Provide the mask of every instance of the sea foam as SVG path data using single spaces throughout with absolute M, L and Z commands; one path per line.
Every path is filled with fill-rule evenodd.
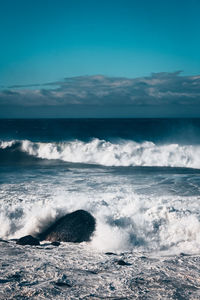
M 116 186 L 111 189 L 108 185 L 103 192 L 97 188 L 95 193 L 88 188 L 84 193 L 70 191 L 66 191 L 60 187 L 56 189 L 49 185 L 41 187 L 38 183 L 37 189 L 42 188 L 47 195 L 51 189 L 53 191 L 48 200 L 44 195 L 43 201 L 34 199 L 34 197 L 24 194 L 24 201 L 22 202 L 16 199 L 11 202 L 3 202 L 0 211 L 0 238 L 17 238 L 29 234 L 36 235 L 46 228 L 60 216 L 78 209 L 84 209 L 88 211 L 95 217 L 97 226 L 91 241 L 91 246 L 101 251 L 116 251 L 137 250 L 150 252 L 155 251 L 166 251 L 170 253 L 178 253 L 182 252 L 191 253 L 198 253 L 200 245 L 200 236 L 199 238 L 200 226 L 199 215 L 196 209 L 197 197 L 163 196 L 155 196 L 139 195 L 134 192 L 134 188 L 125 184 L 123 190 Z M 37 197 L 40 198 L 42 191 L 38 190 Z M 187 208 L 188 201 L 190 204 L 190 212 Z
M 161 145 L 149 141 L 138 143 L 133 141 L 123 140 L 116 142 L 112 142 L 96 139 L 86 142 L 78 140 L 63 142 L 44 143 L 42 142 L 32 142 L 28 140 L 3 142 L 0 143 L 0 148 L 5 151 L 11 148 L 16 151 L 20 151 L 33 157 L 51 160 L 60 160 L 73 163 L 94 164 L 105 166 L 150 166 L 173 167 L 200 168 L 200 145 L 194 145 L 164 144 Z

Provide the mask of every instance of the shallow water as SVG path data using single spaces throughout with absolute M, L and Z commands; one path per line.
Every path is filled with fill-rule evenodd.
M 200 299 L 200 282 L 199 278 L 200 266 L 200 257 L 195 255 L 189 256 L 180 255 L 176 256 L 158 256 L 145 253 L 135 252 L 126 252 L 115 255 L 114 254 L 108 255 L 92 248 L 89 244 L 85 243 L 80 244 L 62 243 L 59 247 L 55 247 L 47 243 L 36 247 L 15 245 L 15 242 L 5 243 L 1 242 L 0 252 L 1 250 L 0 297 L 2 299 L 112 299 Z M 124 266 L 118 264 L 118 260 L 122 260 L 130 264 Z

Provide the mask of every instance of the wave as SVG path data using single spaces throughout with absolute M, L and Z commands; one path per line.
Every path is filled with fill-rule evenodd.
M 86 189 L 85 193 L 66 191 L 61 186 L 57 190 L 49 188 L 52 192 L 52 197 L 36 200 L 40 195 L 35 198 L 26 193 L 23 200 L 12 199 L 12 203 L 7 199 L 3 199 L 0 211 L 0 237 L 4 239 L 19 238 L 25 235 L 30 234 L 36 236 L 46 229 L 57 219 L 67 213 L 73 212 L 78 209 L 83 209 L 88 211 L 96 218 L 96 230 L 91 242 L 92 246 L 97 249 L 105 251 L 125 251 L 135 249 L 148 252 L 157 251 L 167 251 L 171 254 L 183 252 L 188 253 L 199 253 L 200 245 L 200 239 L 199 235 L 200 227 L 199 211 L 196 209 L 198 201 L 198 197 L 162 196 L 155 196 L 138 195 L 131 186 L 126 186 L 125 191 L 120 187 L 116 187 L 114 194 L 110 193 L 110 187 L 108 186 L 107 190 L 94 192 Z M 49 186 L 42 185 L 40 189 L 48 190 Z M 190 211 L 188 208 L 188 203 L 190 203 Z
M 127 140 L 121 140 L 117 142 L 112 142 L 101 140 L 96 138 L 88 142 L 77 140 L 65 142 L 54 142 L 50 143 L 34 142 L 27 140 L 0 141 L 0 161 L 12 160 L 19 161 L 32 161 L 37 159 L 56 160 L 60 160 L 65 162 L 89 164 L 95 164 L 105 166 L 144 166 L 167 167 L 180 167 L 200 169 L 200 145 L 187 145 L 171 144 L 159 145 L 149 141 L 139 143 Z

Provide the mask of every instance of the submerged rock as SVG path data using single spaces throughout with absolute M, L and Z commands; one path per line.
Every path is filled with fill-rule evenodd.
M 19 239 L 18 239 L 16 243 L 20 245 L 40 245 L 39 241 L 38 239 L 31 236 L 32 235 L 28 235 L 23 237 Z
M 118 265 L 125 266 L 130 266 L 131 264 L 126 262 L 123 260 L 118 260 L 117 263 Z
M 86 211 L 82 210 L 78 210 L 76 211 L 68 214 L 64 216 L 59 219 L 43 232 L 39 235 L 39 239 L 42 240 L 47 240 L 53 242 L 70 242 L 79 243 L 85 241 L 89 241 L 95 229 L 95 220 L 93 216 L 89 213 Z
M 61 244 L 59 243 L 61 242 L 55 241 L 50 244 L 54 246 L 59 246 Z
M 107 252 L 104 254 L 109 255 L 118 255 L 112 252 Z
M 64 273 L 61 279 L 58 279 L 58 281 L 53 283 L 55 284 L 55 285 L 59 287 L 62 287 L 66 288 L 65 287 L 69 288 L 72 287 L 73 284 L 72 283 L 70 280 L 69 281 L 67 277 Z

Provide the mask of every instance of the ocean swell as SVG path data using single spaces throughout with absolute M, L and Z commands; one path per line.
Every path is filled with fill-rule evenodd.
M 200 169 L 200 145 L 188 145 L 170 144 L 158 145 L 150 141 L 139 143 L 127 140 L 122 140 L 113 143 L 105 140 L 100 140 L 96 138 L 89 142 L 85 142 L 78 140 L 63 142 L 54 142 L 50 143 L 34 142 L 28 140 L 16 141 L 18 140 L 0 142 L 0 158 L 3 156 L 5 160 L 7 155 L 11 155 L 17 159 L 20 157 L 21 160 L 28 157 L 31 159 L 36 158 L 52 160 L 59 160 L 72 163 L 95 164 L 105 166 L 144 166 L 167 167 L 180 167 Z M 25 153 L 25 157 L 21 156 Z

